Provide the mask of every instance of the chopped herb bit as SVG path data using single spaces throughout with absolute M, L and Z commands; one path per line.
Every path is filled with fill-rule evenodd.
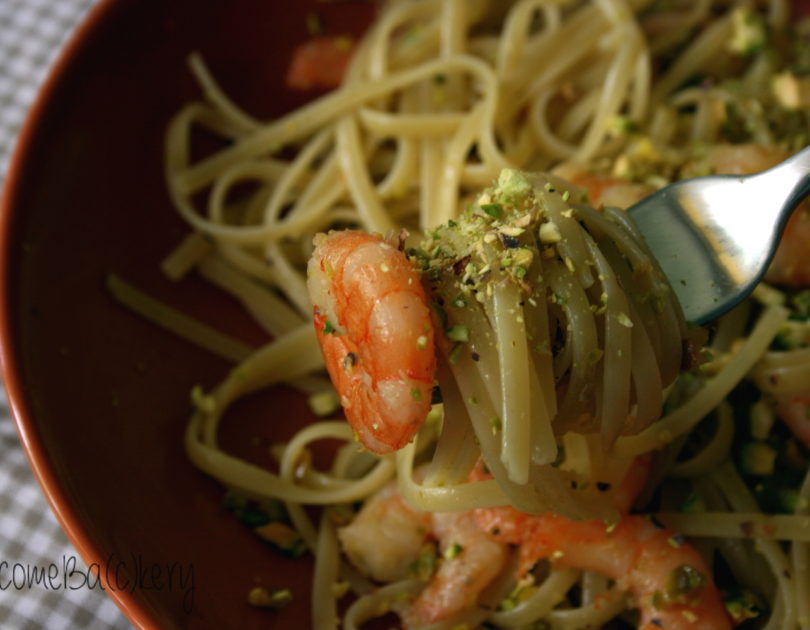
M 251 504 L 249 504 L 244 507 L 233 511 L 241 524 L 253 529 L 254 528 L 268 524 L 272 521 L 270 517 L 263 509 Z
M 465 343 L 469 342 L 470 338 L 469 328 L 467 326 L 459 324 L 455 324 L 446 331 L 446 336 L 451 340 L 455 342 Z
M 437 561 L 437 553 L 434 543 L 425 543 L 420 549 L 417 559 L 409 566 L 408 573 L 418 579 L 426 581 L 430 579 L 436 569 Z
M 326 319 L 324 323 L 322 330 L 323 334 L 331 334 L 335 332 L 335 330 L 330 320 Z
M 502 204 L 492 203 L 483 204 L 479 207 L 488 215 L 496 219 L 500 219 L 502 215 L 503 209 Z
M 686 542 L 685 537 L 681 534 L 677 533 L 669 537 L 667 542 L 671 546 L 675 548 L 681 547 Z
M 428 340 L 427 336 L 422 335 L 417 338 L 416 346 L 417 344 L 417 349 L 422 350 L 426 350 L 428 346 Z
M 701 572 L 689 565 L 685 564 L 681 564 L 670 572 L 666 591 L 664 596 L 667 603 L 683 601 L 685 598 L 703 587 L 706 581 L 706 576 Z
M 499 416 L 493 416 L 489 421 L 490 426 L 493 434 L 494 435 L 502 429 L 502 422 Z
M 528 179 L 519 170 L 508 168 L 504 168 L 499 175 L 496 193 L 514 198 L 519 198 L 527 195 L 532 191 L 532 186 Z
M 415 401 L 421 401 L 422 399 L 422 393 L 420 389 L 415 387 L 410 389 L 410 394 L 411 398 Z
M 456 343 L 452 348 L 448 356 L 448 358 L 451 364 L 457 364 L 461 357 L 461 353 L 463 349 L 464 345 L 461 343 Z
M 549 221 L 540 225 L 538 234 L 541 242 L 547 244 L 551 244 L 559 242 L 562 240 L 562 236 L 556 223 Z
M 732 13 L 732 36 L 729 42 L 729 50 L 740 55 L 750 55 L 762 49 L 765 45 L 767 36 L 765 24 L 763 18 L 756 14 L 747 7 L 736 7 Z
M 764 608 L 759 599 L 754 593 L 747 589 L 739 589 L 741 590 L 728 594 L 724 599 L 725 606 L 735 626 L 745 621 L 761 616 L 764 612 Z
M 458 557 L 463 551 L 463 546 L 457 543 L 452 543 L 454 544 L 449 545 L 444 552 L 444 558 L 449 560 Z
M 616 316 L 618 323 L 623 326 L 629 328 L 633 328 L 633 322 L 627 314 L 623 312 L 619 312 Z

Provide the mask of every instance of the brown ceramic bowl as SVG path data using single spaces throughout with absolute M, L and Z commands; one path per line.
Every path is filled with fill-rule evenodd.
M 359 31 L 371 15 L 369 2 L 231 0 L 227 2 L 106 0 L 91 13 L 55 67 L 22 132 L 2 199 L 2 313 L 1 317 L 3 373 L 22 441 L 36 474 L 65 531 L 87 563 L 101 568 L 103 585 L 132 621 L 141 628 L 309 628 L 310 561 L 285 559 L 271 551 L 221 506 L 223 488 L 189 464 L 181 443 L 190 408 L 188 394 L 194 383 L 209 387 L 224 376 L 228 365 L 142 320 L 116 304 L 105 291 L 105 275 L 116 272 L 157 297 L 250 342 L 262 341 L 261 335 L 231 299 L 192 277 L 176 285 L 162 278 L 158 262 L 188 231 L 169 204 L 163 181 L 162 150 L 166 123 L 183 103 L 200 95 L 185 65 L 188 53 L 199 49 L 227 92 L 258 116 L 273 117 L 308 98 L 284 90 L 284 75 L 293 45 L 308 38 L 305 16 L 316 8 L 331 32 Z M 256 462 L 268 461 L 266 442 L 283 438 L 296 430 L 288 417 L 305 422 L 311 418 L 304 400 L 281 388 L 242 401 L 225 420 L 221 443 Z M 292 587 L 294 603 L 276 614 L 247 606 L 246 593 L 255 585 Z

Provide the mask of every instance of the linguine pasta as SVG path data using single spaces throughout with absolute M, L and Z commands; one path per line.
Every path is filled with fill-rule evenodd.
M 290 521 L 316 559 L 313 586 L 313 627 L 336 628 L 341 583 L 357 596 L 343 618 L 343 628 L 356 628 L 389 610 L 399 612 L 425 585 L 418 576 L 379 587 L 358 572 L 340 553 L 335 516 L 339 508 L 362 502 L 396 478 L 403 498 L 422 510 L 441 512 L 511 504 L 529 513 L 553 511 L 577 520 L 617 518 L 595 481 L 620 481 L 637 455 L 654 453 L 653 473 L 637 505 L 694 540 L 737 595 L 743 591 L 757 602 L 754 624 L 771 629 L 810 629 L 810 487 L 806 451 L 774 418 L 776 396 L 807 396 L 810 336 L 803 327 L 801 302 L 768 287 L 716 324 L 701 366 L 681 375 L 683 343 L 690 335 L 670 291 L 621 207 L 678 178 L 739 167 L 754 153 L 758 160 L 795 151 L 807 143 L 809 89 L 801 72 L 810 70 L 806 25 L 791 23 L 788 2 L 605 0 L 391 0 L 359 42 L 339 88 L 274 121 L 258 121 L 229 100 L 196 54 L 190 65 L 205 98 L 185 106 L 171 121 L 166 139 L 166 177 L 171 199 L 193 232 L 163 263 L 166 275 L 177 282 L 193 270 L 240 301 L 274 341 L 254 350 L 197 324 L 112 277 L 109 285 L 116 297 L 158 323 L 234 362 L 234 368 L 211 392 L 196 390 L 184 444 L 193 464 L 251 501 L 283 501 Z M 432 299 L 443 304 L 448 326 L 467 331 L 469 342 L 442 339 L 438 379 L 442 397 L 416 439 L 397 454 L 378 457 L 359 451 L 347 424 L 332 420 L 313 422 L 277 450 L 278 469 L 266 470 L 224 452 L 217 442 L 218 421 L 238 397 L 282 382 L 303 391 L 326 416 L 337 410 L 314 333 L 304 271 L 316 233 L 344 226 L 388 235 L 404 228 Z M 509 608 L 503 596 L 515 587 L 506 575 L 486 593 L 493 600 L 430 627 L 530 627 L 541 619 L 550 628 L 603 627 L 634 604 L 603 575 L 553 565 Z M 478 215 L 515 182 L 530 181 L 534 211 L 488 222 L 472 239 L 460 217 Z M 309 465 L 309 446 L 325 438 L 341 442 L 328 471 Z M 225 148 L 192 162 L 190 140 L 201 130 L 227 141 Z M 484 235 L 493 230 L 520 245 L 524 264 L 503 263 L 504 242 L 489 244 Z M 751 451 L 779 450 L 779 459 L 750 470 L 737 451 L 743 441 Z M 761 489 L 784 468 L 784 504 L 764 506 Z M 468 474 L 482 455 L 493 477 L 469 483 Z M 515 180 L 516 170 L 553 173 Z M 303 507 L 327 506 L 316 522 Z M 487 282 L 476 285 L 487 263 Z M 468 256 L 461 274 L 452 269 Z

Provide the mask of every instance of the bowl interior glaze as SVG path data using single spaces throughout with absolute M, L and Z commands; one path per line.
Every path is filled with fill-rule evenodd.
M 95 9 L 72 41 L 48 81 L 22 133 L 9 175 L 3 203 L 3 371 L 22 439 L 36 473 L 60 521 L 84 559 L 104 572 L 108 590 L 137 626 L 144 628 L 308 628 L 311 561 L 286 559 L 272 551 L 221 507 L 222 486 L 190 466 L 181 441 L 190 410 L 189 391 L 193 385 L 213 386 L 230 366 L 143 320 L 115 303 L 105 289 L 106 274 L 116 273 L 151 294 L 252 344 L 265 339 L 231 298 L 193 277 L 174 284 L 162 276 L 158 263 L 189 231 L 170 205 L 163 182 L 163 138 L 167 122 L 185 102 L 201 96 L 185 63 L 189 52 L 199 50 L 226 92 L 258 117 L 274 117 L 312 97 L 286 91 L 283 79 L 293 45 L 307 38 L 306 15 L 316 9 L 330 33 L 359 33 L 372 15 L 369 2 L 342 2 L 235 0 L 228 2 L 109 0 Z M 290 435 L 312 416 L 303 399 L 282 387 L 242 400 L 225 419 L 221 440 L 226 448 L 261 464 L 270 462 L 267 444 Z M 255 585 L 293 588 L 294 602 L 280 613 L 257 610 L 246 604 L 247 592 Z

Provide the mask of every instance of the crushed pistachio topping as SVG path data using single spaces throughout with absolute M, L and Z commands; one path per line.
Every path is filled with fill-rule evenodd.
M 619 312 L 616 316 L 618 323 L 623 326 L 629 328 L 633 328 L 633 322 L 627 314 L 623 312 Z
M 677 603 L 684 603 L 706 584 L 706 576 L 701 572 L 688 564 L 681 564 L 669 573 L 666 585 L 663 590 L 657 590 L 653 595 L 653 605 L 657 608 L 662 608 Z
M 767 33 L 765 23 L 762 17 L 753 12 L 749 7 L 739 6 L 732 11 L 732 34 L 729 44 L 729 49 L 733 52 L 740 55 L 750 55 L 759 51 L 766 45 Z
M 530 598 L 533 593 L 537 591 L 534 581 L 534 577 L 530 575 L 520 579 L 512 590 L 499 604 L 498 609 L 504 611 L 511 610 L 523 602 Z
M 247 600 L 250 605 L 261 608 L 278 609 L 283 607 L 292 601 L 292 593 L 289 589 L 285 588 L 269 590 L 265 587 L 257 586 L 250 590 L 248 594 Z
M 463 546 L 458 543 L 451 543 L 445 550 L 443 555 L 445 559 L 449 560 L 458 557 L 463 551 Z
M 546 223 L 541 224 L 539 228 L 539 235 L 541 242 L 547 244 L 558 243 L 563 239 L 556 223 L 550 221 Z
M 415 578 L 426 581 L 433 575 L 437 565 L 437 553 L 435 545 L 429 542 L 424 544 L 420 549 L 416 560 L 409 566 L 408 573 Z
M 460 324 L 455 324 L 446 331 L 446 335 L 451 341 L 465 343 L 470 342 L 470 334 L 469 329 L 467 326 Z

